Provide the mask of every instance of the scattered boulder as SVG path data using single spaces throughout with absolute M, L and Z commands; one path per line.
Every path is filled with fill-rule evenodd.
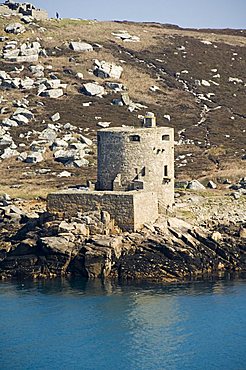
M 60 115 L 58 111 L 56 114 L 55 112 L 55 114 L 51 116 L 51 121 L 55 122 L 59 120 L 60 120 Z
M 123 99 L 118 98 L 117 99 L 113 99 L 112 102 L 113 105 L 119 106 L 123 106 L 124 104 L 122 100 Z
M 55 79 L 46 80 L 44 83 L 45 85 L 48 89 L 57 89 L 62 87 L 63 85 L 62 83 L 61 85 L 61 80 L 57 78 Z
M 32 79 L 26 76 L 23 80 L 20 81 L 20 88 L 25 89 L 30 89 L 34 87 L 34 85 L 35 81 Z
M 93 46 L 88 43 L 84 42 L 70 42 L 69 46 L 72 50 L 80 52 L 84 52 L 93 51 Z
M 66 130 L 70 130 L 68 131 L 72 130 L 71 131 L 76 129 L 76 126 L 72 125 L 72 124 L 68 122 L 64 125 L 64 129 Z
M 113 82 L 106 82 L 105 86 L 106 84 L 106 88 L 107 87 L 115 92 L 121 92 L 127 89 L 126 86 L 122 85 L 124 84 Z
M 5 126 L 6 127 L 17 127 L 18 125 L 18 123 L 16 122 L 17 121 L 9 118 L 6 118 L 2 120 L 1 125 Z
M 58 150 L 58 148 L 61 149 L 66 149 L 68 146 L 68 142 L 65 140 L 57 138 L 57 139 L 54 140 L 51 146 L 51 149 L 54 150 Z
M 20 114 L 24 116 L 29 119 L 33 119 L 34 118 L 34 114 L 29 110 L 25 108 L 20 107 L 18 108 L 17 108 L 13 115 L 14 118 L 15 115 L 19 115 Z
M 60 178 L 65 177 L 70 177 L 72 174 L 70 172 L 66 171 L 63 171 L 56 176 Z
M 209 82 L 206 80 L 202 79 L 201 84 L 206 87 L 209 87 L 210 86 L 210 82 Z
M 62 96 L 63 96 L 64 92 L 63 94 L 63 89 L 59 88 L 55 89 L 47 89 L 44 91 L 42 91 L 40 95 L 44 97 L 48 97 L 54 99 L 56 99 Z
M 2 134 L 0 137 L 0 144 L 1 146 L 10 145 L 8 146 L 12 145 L 13 141 L 13 140 L 9 133 L 5 134 Z
M 106 128 L 110 126 L 111 122 L 99 122 L 101 121 L 97 122 L 97 126 L 104 128 Z
M 153 85 L 148 89 L 152 92 L 156 92 L 161 90 L 160 89 L 158 86 L 154 85 Z
M 29 120 L 27 117 L 21 114 L 17 114 L 13 116 L 12 115 L 12 119 L 16 121 L 19 127 L 20 124 L 21 125 L 28 124 Z
M 128 105 L 127 106 L 131 104 L 131 100 L 128 93 L 126 92 L 121 94 L 121 99 L 124 105 Z
M 145 109 L 149 108 L 148 107 L 141 104 L 140 103 L 136 103 L 131 101 L 128 107 L 128 111 L 133 112 L 137 110 Z
M 56 78 L 55 74 L 54 76 L 54 79 L 46 80 L 48 79 L 41 79 L 38 84 L 38 91 L 37 95 L 44 96 L 44 97 L 57 98 L 61 97 L 63 94 L 63 89 L 67 87 L 67 84 L 63 84 L 60 79 Z
M 78 72 L 76 75 L 77 78 L 83 80 L 84 78 L 84 77 L 83 73 Z
M 41 153 L 39 152 L 32 152 L 28 154 L 25 160 L 26 164 L 27 163 L 35 164 L 43 161 L 44 159 Z
M 140 41 L 140 37 L 131 35 L 126 31 L 119 31 L 116 33 L 112 33 L 112 35 L 113 35 L 118 39 L 122 40 L 124 42 L 138 42 Z
M 23 24 L 19 23 L 15 22 L 17 23 L 12 23 L 7 25 L 4 30 L 6 31 L 4 32 L 16 34 L 24 33 L 26 30 L 25 26 Z
M 87 146 L 91 146 L 92 144 L 92 140 L 82 135 L 81 134 L 80 138 L 82 142 L 83 143 L 87 145 Z
M 232 182 L 228 179 L 224 179 L 223 182 L 223 184 L 228 185 L 232 184 L 230 183 Z
M 217 185 L 211 180 L 210 180 L 207 185 L 208 188 L 212 189 L 216 189 L 217 187 Z
M 93 71 L 96 76 L 102 78 L 109 78 L 120 79 L 123 69 L 121 66 L 117 66 L 117 65 L 113 63 L 109 63 L 105 61 L 94 60 L 94 69 Z
M 5 60 L 11 60 L 9 61 L 16 60 L 19 55 L 20 51 L 20 50 L 15 47 L 17 46 L 14 46 L 10 49 L 9 49 L 5 46 L 3 49 L 3 53 L 2 55 Z
M 205 188 L 205 186 L 201 184 L 198 180 L 193 180 L 189 182 L 187 186 L 187 189 L 196 190 L 204 190 Z
M 11 79 L 10 75 L 5 71 L 1 70 L 0 73 L 0 79 L 2 80 L 6 80 Z
M 12 150 L 9 146 L 8 148 L 5 148 L 2 155 L 0 157 L 2 159 L 6 159 L 20 155 L 19 154 L 19 152 L 17 150 L 13 149 Z
M 127 92 L 123 92 L 125 93 L 122 93 L 120 98 L 114 99 L 112 100 L 112 104 L 114 105 L 121 106 L 125 106 L 123 105 L 129 106 L 134 104 L 131 100 L 128 93 Z
M 86 149 L 84 148 L 88 147 L 84 144 L 80 142 L 71 142 L 69 146 L 69 149 L 84 150 Z
M 0 196 L 0 206 L 5 206 L 3 207 L 10 205 L 11 203 L 11 198 L 9 194 L 5 193 L 1 195 Z
M 75 161 L 76 160 L 80 160 L 85 156 L 85 152 L 81 149 L 80 150 L 72 149 L 68 149 L 66 150 L 59 150 L 55 151 L 54 156 L 55 160 L 64 164 L 68 165 Z
M 56 131 L 51 128 L 48 127 L 42 131 L 39 136 L 39 139 L 42 139 L 47 141 L 48 142 L 53 143 L 57 137 L 57 135 Z
M 171 120 L 171 116 L 168 114 L 164 114 L 166 115 L 162 116 L 170 122 Z
M 240 186 L 245 189 L 246 189 L 246 177 L 242 178 L 241 178 L 239 182 Z
M 17 159 L 18 159 L 18 161 L 24 162 L 26 159 L 28 155 L 28 153 L 27 152 L 24 152 L 20 153 Z
M 100 84 L 94 83 L 87 83 L 83 85 L 82 92 L 84 92 L 85 95 L 92 96 L 97 96 L 101 97 L 105 94 L 105 90 L 104 87 L 99 85 Z
M 36 65 L 31 65 L 29 68 L 30 72 L 36 76 L 34 77 L 40 78 L 44 76 L 44 67 L 40 64 Z
M 29 24 L 33 22 L 34 18 L 32 16 L 28 16 L 26 15 L 22 17 L 21 16 L 21 21 L 25 23 L 25 24 Z
M 89 165 L 89 161 L 87 159 L 83 158 L 80 158 L 82 159 L 72 161 L 68 161 L 65 165 L 69 167 L 79 168 L 81 167 L 85 167 Z
M 15 79 L 9 78 L 5 79 L 3 79 L 0 81 L 1 85 L 1 88 L 5 89 L 18 88 L 20 87 L 20 81 L 22 81 L 18 78 L 13 78 Z
M 243 83 L 243 80 L 239 78 L 233 77 L 229 77 L 229 82 L 233 82 L 234 84 L 239 83 Z
M 30 146 L 30 148 L 32 151 L 33 152 L 45 153 L 46 149 L 45 144 L 47 143 L 43 140 L 39 140 L 41 141 L 33 141 Z
M 201 44 L 202 43 L 205 45 L 212 45 L 212 42 L 208 40 L 201 40 Z

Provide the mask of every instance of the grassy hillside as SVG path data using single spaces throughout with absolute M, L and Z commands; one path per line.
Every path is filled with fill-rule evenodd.
M 0 17 L 1 34 L 20 43 L 27 41 L 39 41 L 47 53 L 47 57 L 41 56 L 36 63 L 24 63 L 24 69 L 18 73 L 18 77 L 33 77 L 28 68 L 30 64 L 42 64 L 45 68 L 45 77 L 50 78 L 50 74 L 56 75 L 67 87 L 64 95 L 57 99 L 53 99 L 37 96 L 37 89 L 1 89 L 1 110 L 0 121 L 14 113 L 13 100 L 26 98 L 30 101 L 28 109 L 33 112 L 35 117 L 29 124 L 11 128 L 10 131 L 19 152 L 26 150 L 33 140 L 38 140 L 39 133 L 51 123 L 50 117 L 58 111 L 60 115 L 58 136 L 61 137 L 70 131 L 61 127 L 68 122 L 76 127 L 72 132 L 81 134 L 93 140 L 93 145 L 88 153 L 89 166 L 66 169 L 63 164 L 54 161 L 53 154 L 48 145 L 44 156 L 45 160 L 37 164 L 29 164 L 19 161 L 14 157 L 0 161 L 1 190 L 7 190 L 11 187 L 21 186 L 21 194 L 44 194 L 56 188 L 83 183 L 87 178 L 96 179 L 96 132 L 99 127 L 97 122 L 111 122 L 111 126 L 132 125 L 139 126 L 141 122 L 139 116 L 144 115 L 147 110 L 156 113 L 159 125 L 174 127 L 176 143 L 175 154 L 176 159 L 175 163 L 176 177 L 180 179 L 202 178 L 217 179 L 242 177 L 245 173 L 246 161 L 242 158 L 245 154 L 246 132 L 246 98 L 245 94 L 246 78 L 246 30 L 202 30 L 182 29 L 176 26 L 142 23 L 81 21 L 64 19 L 59 21 L 53 20 L 26 25 L 27 31 L 20 35 L 5 34 L 3 26 L 17 19 Z M 131 100 L 146 107 L 130 113 L 127 106 L 113 106 L 112 100 L 118 98 L 121 94 L 107 90 L 108 94 L 102 98 L 86 96 L 80 92 L 83 83 L 95 81 L 104 86 L 106 82 L 116 80 L 99 78 L 92 74 L 93 59 L 116 63 L 123 67 L 122 77 L 118 81 L 126 86 Z M 94 46 L 94 51 L 84 53 L 72 51 L 68 45 L 70 41 L 83 41 L 93 44 L 99 44 L 103 47 Z M 112 35 L 120 30 L 124 30 L 140 38 L 140 42 L 125 42 Z M 11 73 L 14 77 L 17 70 L 21 65 L 0 59 L 0 69 Z M 73 175 L 64 179 L 56 176 L 65 169 Z M 78 78 L 77 73 L 83 73 L 83 79 Z M 151 86 L 159 87 L 153 92 Z M 90 106 L 83 106 L 87 102 L 91 102 Z M 7 41 L 2 41 L 2 49 Z M 47 169 L 47 173 L 43 173 L 42 169 Z M 170 115 L 170 120 L 164 117 Z

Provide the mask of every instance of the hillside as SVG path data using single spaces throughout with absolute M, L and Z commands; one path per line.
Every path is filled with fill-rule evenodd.
M 141 119 L 147 110 L 154 112 L 160 125 L 174 127 L 176 143 L 175 152 L 176 179 L 212 179 L 220 183 L 226 178 L 237 180 L 244 175 L 246 165 L 245 140 L 246 30 L 214 30 L 182 29 L 176 26 L 143 23 L 82 21 L 71 19 L 23 22 L 17 17 L 0 16 L 2 58 L 0 62 L 0 70 L 7 73 L 0 72 L 1 89 L 0 140 L 0 167 L 1 189 L 11 194 L 11 190 L 23 196 L 44 195 L 56 188 L 84 183 L 86 179 L 96 179 L 96 131 L 104 125 L 118 126 L 125 125 L 141 125 Z M 95 59 L 112 63 L 123 68 L 121 76 L 106 77 L 99 73 L 100 65 Z M 100 96 L 86 96 L 84 85 L 90 82 L 96 82 L 102 87 Z M 23 33 L 16 34 L 4 32 L 7 24 L 20 22 L 26 28 Z M 76 51 L 71 49 L 70 41 L 88 43 L 93 47 L 88 51 Z M 64 93 L 58 98 L 49 98 L 47 91 L 60 89 Z M 19 55 L 31 56 L 35 47 L 37 56 L 28 62 L 23 62 Z M 20 47 L 20 55 L 14 51 Z M 11 59 L 5 56 L 12 53 Z

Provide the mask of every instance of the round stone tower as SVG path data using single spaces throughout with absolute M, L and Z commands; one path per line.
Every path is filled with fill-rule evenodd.
M 166 211 L 167 206 L 171 206 L 174 202 L 174 132 L 173 128 L 165 127 L 157 127 L 155 116 L 151 113 L 147 113 L 142 128 L 124 127 L 110 128 L 99 130 L 97 135 L 98 143 L 98 159 L 97 190 L 116 191 L 127 191 L 141 189 L 148 191 L 153 191 L 157 193 L 159 205 L 159 212 L 161 213 Z

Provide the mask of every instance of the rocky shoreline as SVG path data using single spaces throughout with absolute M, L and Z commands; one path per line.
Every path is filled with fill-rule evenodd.
M 186 213 L 197 208 L 199 215 L 199 223 L 195 220 L 184 221 L 180 216 L 181 202 L 179 201 L 169 215 L 162 217 L 152 225 L 146 224 L 141 231 L 133 233 L 122 232 L 106 217 L 99 212 L 93 212 L 66 220 L 58 215 L 54 216 L 48 213 L 45 208 L 45 202 L 24 201 L 19 199 L 12 200 L 6 195 L 1 197 L 0 218 L 0 279 L 26 278 L 41 279 L 60 277 L 80 276 L 90 279 L 98 278 L 117 279 L 121 281 L 143 280 L 161 282 L 179 282 L 207 278 L 213 275 L 229 273 L 238 273 L 246 271 L 246 237 L 245 220 L 217 217 L 218 221 L 209 214 L 210 220 L 205 212 L 206 206 L 199 200 L 200 207 L 196 206 L 197 199 L 202 196 L 194 195 L 190 206 L 186 207 Z M 243 216 L 239 209 L 245 206 L 241 203 L 235 203 L 236 214 Z M 223 210 L 225 217 L 225 205 L 221 204 L 221 197 L 219 203 Z M 231 216 L 233 208 L 229 202 L 228 207 Z M 189 193 L 185 201 L 192 199 Z M 201 222 L 202 209 L 204 215 L 203 222 Z M 213 204 L 215 214 L 219 212 Z

